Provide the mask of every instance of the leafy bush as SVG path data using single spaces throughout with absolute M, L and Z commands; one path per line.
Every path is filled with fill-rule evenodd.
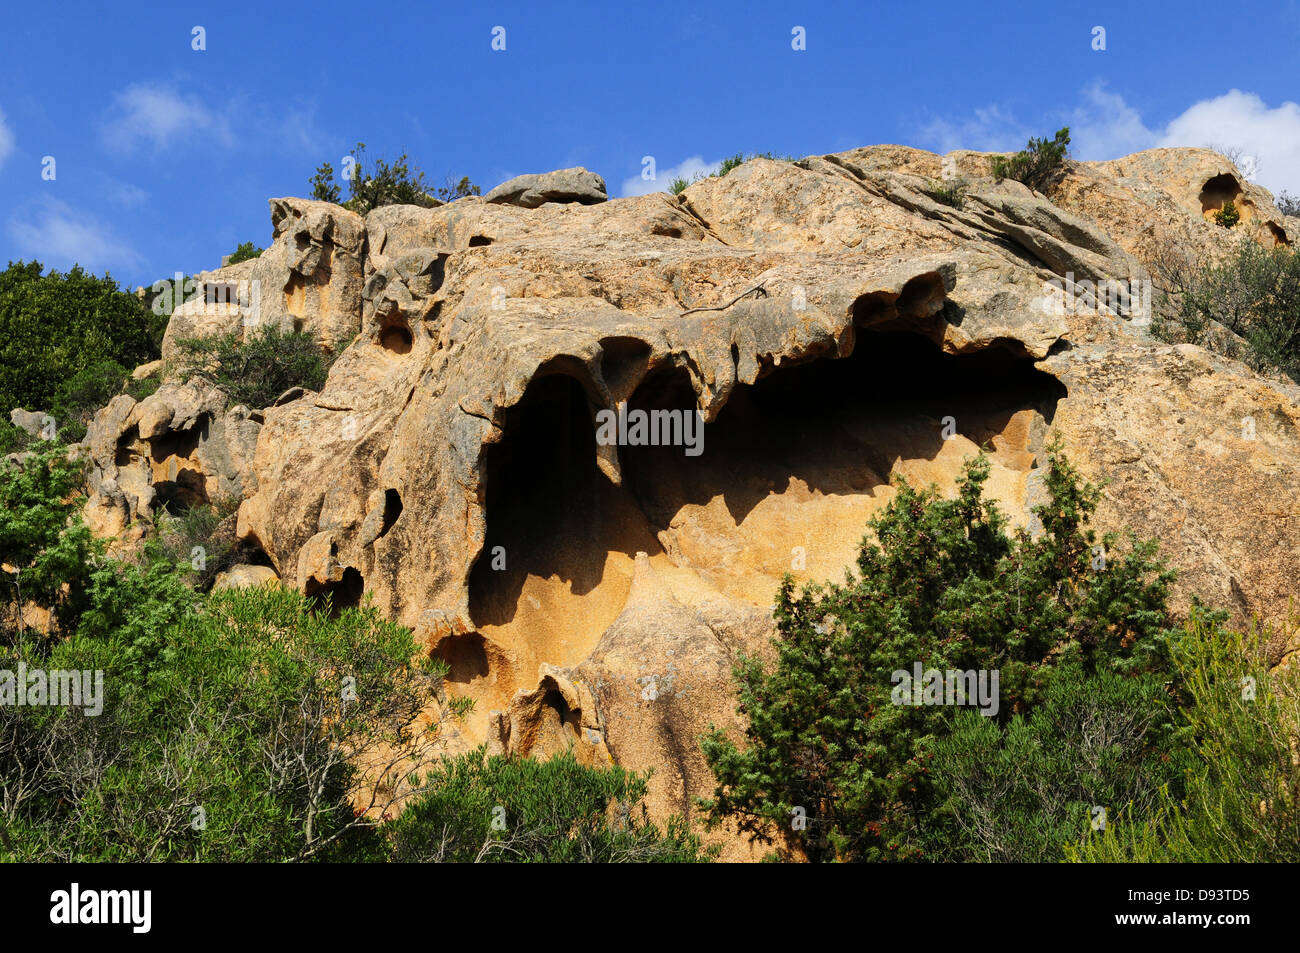
M 958 178 L 950 181 L 932 182 L 929 191 L 930 197 L 943 204 L 959 209 L 963 208 L 966 193 L 969 189 L 969 182 L 963 178 Z
M 249 241 L 240 244 L 229 258 L 227 264 L 233 265 L 245 261 L 257 258 L 265 249 L 255 246 L 253 242 Z
M 1025 149 L 1012 156 L 993 156 L 991 164 L 991 174 L 997 179 L 1013 179 L 1039 191 L 1049 184 L 1067 157 L 1070 140 L 1069 127 L 1057 131 L 1053 139 L 1030 138 Z
M 1229 200 L 1224 203 L 1221 209 L 1215 212 L 1213 217 L 1216 223 L 1226 228 L 1231 228 L 1237 224 L 1240 220 L 1240 214 L 1233 201 Z
M 158 541 L 165 558 L 183 571 L 193 572 L 193 584 L 202 591 L 210 589 L 218 574 L 229 568 L 237 561 L 239 549 L 235 533 L 237 520 L 238 500 L 230 500 L 192 505 L 175 515 L 165 510 L 158 515 Z
M 1079 842 L 1093 825 L 1120 811 L 1145 817 L 1163 797 L 1162 789 L 1179 788 L 1183 765 L 1172 722 L 1172 701 L 1161 678 L 1148 675 L 1128 677 L 1104 669 L 1087 676 L 1077 665 L 1064 666 L 1050 685 L 1041 706 L 1004 724 L 971 712 L 958 713 L 951 736 L 936 742 L 930 767 L 941 807 L 925 830 L 930 859 L 983 862 L 1053 862 L 1062 860 L 1064 847 Z
M 137 379 L 132 378 L 127 381 L 123 391 L 137 401 L 141 401 L 156 392 L 162 384 L 161 374 Z
M 646 779 L 617 767 L 599 769 L 580 765 L 570 751 L 542 762 L 526 758 L 484 757 L 482 749 L 439 765 L 425 778 L 425 790 L 387 830 L 393 859 L 400 862 L 546 862 L 575 863 L 650 862 L 692 862 L 710 859 L 711 854 L 679 818 L 672 818 L 662 830 L 649 820 L 644 803 Z
M 301 386 L 311 390 L 320 390 L 327 378 L 329 364 L 324 351 L 310 332 L 283 332 L 272 326 L 264 326 L 250 331 L 241 342 L 239 333 L 180 339 L 177 343 L 176 371 L 184 377 L 198 376 L 209 380 L 227 394 L 233 403 L 256 408 L 266 407 L 291 387 Z
M 1187 698 L 1180 717 L 1193 760 L 1183 792 L 1167 789 L 1157 809 L 1150 814 L 1127 811 L 1069 852 L 1073 860 L 1099 862 L 1300 862 L 1300 759 L 1296 756 L 1295 733 L 1300 721 L 1300 670 L 1294 665 L 1269 669 L 1268 633 L 1255 630 L 1243 635 L 1223 630 L 1217 619 L 1194 613 L 1175 651 L 1175 661 Z
M 684 191 L 691 183 L 684 178 L 679 176 L 671 180 L 669 188 L 670 193 L 676 195 Z
M 64 447 L 48 447 L 19 465 L 0 462 L 0 577 L 4 585 L 4 600 L 15 609 L 28 602 L 65 613 L 83 599 L 90 571 L 90 559 L 102 549 L 79 519 L 75 492 L 82 486 L 83 470 L 81 462 L 70 460 Z
M 57 422 L 60 438 L 67 442 L 75 442 L 84 437 L 86 430 L 96 411 L 106 405 L 113 397 L 122 392 L 129 377 L 129 371 L 116 361 L 105 360 L 80 371 L 60 385 L 51 406 L 51 413 Z
M 1172 280 L 1167 305 L 1173 316 L 1169 321 L 1154 326 L 1157 334 L 1170 340 L 1178 336 L 1192 343 L 1211 345 L 1233 357 L 1239 357 L 1257 370 L 1276 369 L 1300 382 L 1300 256 L 1286 245 L 1267 249 L 1245 235 L 1222 261 L 1200 263 Z M 1211 332 L 1217 324 L 1244 342 L 1245 351 L 1236 354 Z
M 7 416 L 0 417 L 0 455 L 22 452 L 32 445 L 37 438 L 33 437 L 28 431 L 11 423 Z
M 461 198 L 473 195 L 480 195 L 480 187 L 470 181 L 468 177 L 463 176 L 458 180 L 449 175 L 444 179 L 444 185 L 436 189 L 434 194 L 441 201 L 445 203 L 451 202 Z
M 1283 215 L 1300 217 L 1300 197 L 1294 195 L 1284 190 L 1275 198 L 1275 205 Z
M 743 748 L 716 729 L 704 738 L 703 751 L 718 781 L 708 808 L 712 822 L 731 817 L 747 833 L 814 859 L 864 860 L 925 857 L 924 829 L 941 801 L 931 776 L 935 740 L 952 733 L 955 706 L 894 704 L 892 672 L 926 669 L 999 672 L 999 717 L 1028 713 L 1045 700 L 1059 671 L 1072 664 L 1086 673 L 1160 671 L 1168 665 L 1166 599 L 1171 576 L 1155 558 L 1155 543 L 1132 540 L 1127 556 L 1113 553 L 1115 538 L 1085 529 L 1101 490 L 1084 482 L 1055 445 L 1050 448 L 1044 482 L 1050 501 L 1034 508 L 1043 530 L 1037 538 L 1022 530 L 1008 536 L 1005 517 L 981 495 L 991 467 L 983 455 L 969 462 L 955 499 L 941 499 L 935 489 L 915 490 L 904 481 L 884 511 L 870 522 L 876 538 L 863 540 L 856 574 L 841 585 L 809 586 L 798 596 L 788 576 L 779 590 L 775 612 L 780 633 L 774 665 L 742 655 L 736 669 L 741 713 L 749 719 Z M 807 830 L 794 830 L 791 819 L 801 809 Z
M 7 418 L 9 409 L 21 406 L 31 410 L 50 410 L 60 390 L 80 374 L 111 366 L 128 368 L 157 358 L 165 321 L 143 308 L 136 297 L 120 289 L 110 276 L 96 277 L 77 267 L 65 274 L 53 270 L 45 275 L 39 262 L 18 263 L 0 273 L 0 416 Z
M 159 320 L 164 331 L 171 316 L 187 299 L 194 300 L 198 295 L 199 284 L 194 277 L 182 274 L 166 279 L 160 279 L 144 289 L 143 305 Z
M 311 614 L 304 596 L 283 590 L 265 588 L 212 594 L 198 608 L 157 628 L 159 649 L 144 665 L 128 665 L 121 638 L 74 637 L 54 648 L 50 668 L 103 670 L 106 699 L 103 714 L 89 719 L 79 711 L 33 708 L 0 709 L 0 718 L 26 721 L 21 730 L 42 740 L 41 749 L 21 762 L 21 778 L 5 777 L 17 797 L 4 805 L 18 858 L 103 861 L 336 859 L 350 851 L 366 851 L 366 837 L 395 805 L 407 772 L 430 762 L 433 735 L 416 719 L 440 671 L 411 665 L 416 650 L 410 632 L 381 619 L 375 610 L 346 610 L 336 616 Z M 377 760 L 367 774 L 358 765 L 363 753 Z
M 0 564 L 25 601 L 60 606 L 60 627 L 54 638 L 32 638 L 11 615 L 3 617 L 0 669 L 102 673 L 98 690 L 75 705 L 0 705 L 0 861 L 96 862 L 350 860 L 698 860 L 711 856 L 677 819 L 660 828 L 645 818 L 645 780 L 620 770 L 580 767 L 570 755 L 547 763 L 483 758 L 482 750 L 442 764 L 434 760 L 438 728 L 420 717 L 447 673 L 447 664 L 418 652 L 411 632 L 385 620 L 373 608 L 313 611 L 312 599 L 278 587 L 199 594 L 163 546 L 151 542 L 131 562 L 104 558 L 103 543 L 90 537 L 76 510 L 79 467 L 55 448 L 0 470 Z M 194 535 L 210 527 L 217 514 L 190 512 Z M 393 820 L 405 802 L 409 813 Z
M 372 209 L 387 205 L 408 204 L 430 207 L 437 201 L 448 202 L 466 196 L 480 194 L 480 188 L 464 176 L 458 180 L 448 176 L 442 186 L 435 189 L 425 182 L 423 171 L 409 165 L 406 152 L 391 163 L 382 158 L 375 160 L 373 171 L 366 168 L 365 144 L 358 142 L 350 154 L 354 161 L 351 177 L 347 180 L 350 196 L 342 205 L 363 215 Z M 341 195 L 339 185 L 335 183 L 333 166 L 324 162 L 317 170 L 312 180 L 312 198 L 339 204 Z

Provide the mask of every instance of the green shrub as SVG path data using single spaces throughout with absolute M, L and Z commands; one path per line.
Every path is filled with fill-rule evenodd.
M 1030 138 L 1025 149 L 1011 156 L 993 156 L 991 163 L 991 174 L 997 179 L 1013 179 L 1039 191 L 1049 184 L 1067 157 L 1070 140 L 1069 127 L 1057 131 L 1053 139 Z
M 227 264 L 232 265 L 259 257 L 265 249 L 255 246 L 253 242 L 249 241 L 240 244 L 229 258 Z
M 778 155 L 770 152 L 747 154 L 737 153 L 722 160 L 717 170 L 707 173 L 699 173 L 689 181 L 682 177 L 676 177 L 670 182 L 669 191 L 673 194 L 679 194 L 692 184 L 703 179 L 713 177 L 722 177 L 749 161 L 759 158 L 781 161 L 793 162 L 797 157 L 785 155 Z
M 21 452 L 29 448 L 37 440 L 28 431 L 11 423 L 6 414 L 4 417 L 0 417 L 0 457 L 7 454 Z
M 717 171 L 710 174 L 717 177 L 724 177 L 731 171 L 739 167 L 747 160 L 742 153 L 737 153 L 723 159 Z
M 776 663 L 742 655 L 736 667 L 740 712 L 748 721 L 743 748 L 718 730 L 705 737 L 702 750 L 718 781 L 708 808 L 712 822 L 733 818 L 742 830 L 814 859 L 866 860 L 925 857 L 925 830 L 941 800 L 930 775 L 935 740 L 952 733 L 955 706 L 894 704 L 894 673 L 923 669 L 999 672 L 998 718 L 1030 712 L 1043 701 L 1062 667 L 1075 664 L 1085 673 L 1161 671 L 1168 666 L 1166 599 L 1172 575 L 1155 559 L 1155 543 L 1132 541 L 1126 556 L 1114 552 L 1115 538 L 1084 529 L 1100 496 L 1052 446 L 1043 482 L 1050 501 L 1034 508 L 1043 532 L 1007 534 L 1005 517 L 982 494 L 991 466 L 983 455 L 969 462 L 955 499 L 941 499 L 936 489 L 915 490 L 903 481 L 884 511 L 870 522 L 876 540 L 863 540 L 856 574 L 841 585 L 809 586 L 798 596 L 788 576 L 776 596 Z
M 173 312 L 188 300 L 194 300 L 198 295 L 198 284 L 193 277 L 180 274 L 167 279 L 160 279 L 144 289 L 143 305 L 159 320 L 164 331 Z
M 1245 352 L 1228 354 L 1243 359 L 1256 370 L 1277 370 L 1300 382 L 1300 256 L 1286 245 L 1267 249 L 1245 235 L 1224 259 L 1199 264 L 1178 280 L 1166 303 L 1173 316 L 1170 324 L 1158 324 L 1154 330 L 1167 339 L 1180 337 L 1192 343 L 1213 345 L 1222 350 L 1217 338 L 1209 332 L 1215 323 L 1244 341 Z
M 55 271 L 45 274 L 39 262 L 17 263 L 0 272 L 0 415 L 6 418 L 13 407 L 49 411 L 60 391 L 81 373 L 99 374 L 94 369 L 115 365 L 126 369 L 157 358 L 165 321 L 144 308 L 136 297 L 120 289 L 112 278 L 91 276 L 78 267 L 65 274 Z
M 83 465 L 68 458 L 65 448 L 47 445 L 20 466 L 0 461 L 0 578 L 3 582 L 5 604 L 14 608 L 29 602 L 65 614 L 79 607 L 89 581 L 91 558 L 102 550 L 79 519 L 76 493 L 83 484 Z
M 66 442 L 75 442 L 84 437 L 88 425 L 96 412 L 122 391 L 129 376 L 129 371 L 116 361 L 106 360 L 78 372 L 60 385 L 51 406 L 51 414 L 56 420 L 60 439 Z
M 527 758 L 485 757 L 481 749 L 437 766 L 425 779 L 426 793 L 420 795 L 386 831 L 394 860 L 401 862 L 528 862 L 589 863 L 638 862 L 699 862 L 713 856 L 679 818 L 670 819 L 663 829 L 649 820 L 644 802 L 646 779 L 617 767 L 596 768 L 580 765 L 570 751 L 541 762 Z
M 436 189 L 434 194 L 441 201 L 445 203 L 451 202 L 461 198 L 473 195 L 480 195 L 480 187 L 470 181 L 468 177 L 462 176 L 459 180 L 449 175 L 444 179 L 444 185 Z
M 793 162 L 797 157 L 786 155 L 779 155 L 769 152 L 745 154 L 738 153 L 723 160 L 717 172 L 710 174 L 718 177 L 722 177 L 747 162 L 760 158 L 778 161 Z
M 1275 198 L 1275 205 L 1283 215 L 1300 217 L 1300 197 L 1294 195 L 1284 190 Z
M 147 397 L 157 392 L 162 382 L 161 375 L 157 375 L 138 379 L 131 378 L 127 381 L 123 391 L 137 401 L 142 401 Z
M 179 339 L 177 343 L 176 372 L 186 378 L 197 376 L 205 378 L 224 391 L 234 404 L 243 404 L 255 409 L 266 407 L 291 387 L 299 386 L 319 391 L 327 379 L 329 364 L 324 351 L 310 332 L 282 332 L 271 325 L 249 330 L 242 342 L 237 332 L 200 338 Z
M 940 806 L 925 829 L 929 859 L 971 862 L 1055 862 L 1064 859 L 1064 848 L 1080 841 L 1094 825 L 1104 823 L 1119 811 L 1145 817 L 1163 797 L 1162 788 L 1179 789 L 1184 761 L 1172 722 L 1173 708 L 1163 678 L 1148 675 L 1126 676 L 1102 668 L 1091 675 L 1071 664 L 1057 672 L 1040 706 L 1005 723 L 970 712 L 958 713 L 951 736 L 936 742 L 930 766 Z
M 932 182 L 928 194 L 937 202 L 959 209 L 964 207 L 965 196 L 969 188 L 969 183 L 964 177 L 948 181 Z
M 1269 669 L 1268 633 L 1256 630 L 1243 635 L 1223 630 L 1217 620 L 1194 613 L 1174 654 L 1186 697 L 1180 719 L 1193 760 L 1182 791 L 1166 790 L 1155 812 L 1123 812 L 1103 830 L 1085 838 L 1069 853 L 1072 860 L 1094 862 L 1300 862 L 1300 759 L 1296 756 L 1295 738 L 1300 719 L 1300 670 L 1294 665 Z
M 434 188 L 426 182 L 422 171 L 411 166 L 405 152 L 391 163 L 382 158 L 376 159 L 372 170 L 366 167 L 365 144 L 358 142 L 350 154 L 354 162 L 351 177 L 347 180 L 350 196 L 342 205 L 363 215 L 372 209 L 387 205 L 408 204 L 430 207 L 437 201 L 448 202 L 466 196 L 480 194 L 480 189 L 466 177 L 457 179 L 448 175 L 442 187 Z M 323 163 L 312 178 L 312 198 L 339 204 L 341 195 L 339 186 L 334 180 L 334 169 L 329 163 Z
M 163 510 L 157 517 L 158 541 L 165 558 L 183 571 L 191 572 L 193 584 L 202 591 L 210 589 L 218 574 L 232 566 L 238 559 L 239 547 L 235 533 L 239 500 L 229 499 L 211 503 L 195 504 L 176 514 Z
M 349 609 L 335 616 L 311 613 L 303 595 L 263 588 L 213 594 L 192 610 L 154 629 L 158 649 L 144 661 L 128 661 L 120 632 L 99 639 L 78 635 L 57 646 L 49 658 L 50 668 L 103 670 L 106 702 L 99 717 L 87 718 L 79 711 L 35 708 L 0 709 L 0 744 L 22 734 L 43 741 L 39 753 L 20 761 L 23 778 L 6 777 L 11 793 L 26 792 L 3 805 L 16 859 L 88 861 L 270 861 L 376 857 L 374 832 L 393 805 L 408 771 L 430 764 L 433 735 L 415 720 L 440 674 L 433 666 L 414 667 L 415 646 L 410 632 L 381 619 L 376 611 Z M 380 753 L 382 778 L 375 787 L 357 766 L 361 753 Z
M 1240 213 L 1232 200 L 1228 200 L 1224 204 L 1222 208 L 1214 213 L 1214 219 L 1217 224 L 1226 228 L 1231 228 L 1237 224 L 1240 220 Z

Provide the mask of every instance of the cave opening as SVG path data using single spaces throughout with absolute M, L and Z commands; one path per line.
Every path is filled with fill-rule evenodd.
M 1243 194 L 1243 189 L 1236 177 L 1229 173 L 1222 173 L 1211 178 L 1204 183 L 1199 199 L 1202 207 L 1203 215 L 1207 218 L 1222 209 L 1226 202 L 1231 201 L 1236 202 Z
M 915 483 L 949 485 L 960 477 L 964 459 L 988 444 L 994 457 L 993 487 L 1007 506 L 1024 509 L 1027 480 L 1065 387 L 1012 341 L 1002 341 L 969 355 L 948 354 L 926 335 L 894 329 L 858 329 L 851 355 L 776 367 L 770 359 L 759 359 L 765 373 L 753 385 L 738 384 L 715 420 L 704 426 L 703 453 L 690 457 L 683 446 L 619 446 L 622 486 L 614 486 L 597 467 L 592 394 L 570 367 L 558 365 L 532 382 L 519 403 L 505 414 L 503 440 L 487 449 L 485 467 L 486 540 L 469 578 L 469 608 L 474 627 L 516 656 L 521 671 L 541 662 L 574 665 L 625 607 L 636 553 L 646 552 L 656 573 L 698 593 L 708 589 L 759 605 L 767 605 L 796 548 L 807 550 L 806 578 L 831 579 L 852 563 L 869 518 L 889 499 L 891 474 L 902 473 Z M 629 410 L 697 408 L 686 369 L 662 364 L 637 384 L 627 401 Z M 621 342 L 606 353 L 614 364 L 643 359 L 639 349 Z
M 377 538 L 381 538 L 388 533 L 402 513 L 403 507 L 399 492 L 393 488 L 387 488 L 385 492 L 381 527 Z
M 346 609 L 359 607 L 364 593 L 364 580 L 358 569 L 346 566 L 339 580 L 322 583 L 314 579 L 308 579 L 304 594 L 310 601 L 314 611 L 322 611 L 328 603 L 330 618 L 336 617 Z
M 411 352 L 413 344 L 413 335 L 409 325 L 404 318 L 387 319 L 379 331 L 379 344 L 385 350 L 398 355 L 405 355 Z
M 604 555 L 612 547 L 629 554 L 655 545 L 653 536 L 638 528 L 624 496 L 598 471 L 591 402 L 584 386 L 569 373 L 555 372 L 533 379 L 520 402 L 506 412 L 503 440 L 487 449 L 486 460 L 486 529 L 484 547 L 469 577 L 470 613 L 476 624 L 504 624 L 514 617 L 527 576 L 554 577 L 557 585 L 582 596 L 600 584 L 604 569 Z
M 796 483 L 811 492 L 825 494 L 865 494 L 886 483 L 900 460 L 938 458 L 945 442 L 944 419 L 953 419 L 949 430 L 980 446 L 1007 432 L 1013 417 L 1030 411 L 1048 425 L 1066 388 L 1052 376 L 1037 369 L 1016 342 L 1007 341 L 968 355 L 950 355 L 928 338 L 911 332 L 858 330 L 853 353 L 840 359 L 819 359 L 789 367 L 771 369 L 753 385 L 739 385 L 715 421 L 705 426 L 703 452 L 696 462 L 683 457 L 681 447 L 620 447 L 625 482 L 655 527 L 667 527 L 684 506 L 722 497 L 734 519 L 741 522 L 762 500 Z M 660 380 L 649 396 L 639 390 L 631 403 L 666 405 L 682 400 L 683 379 L 667 390 Z

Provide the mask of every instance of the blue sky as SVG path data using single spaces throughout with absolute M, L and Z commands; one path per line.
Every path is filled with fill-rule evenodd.
M 738 150 L 810 155 L 888 141 L 935 149 L 1009 149 L 1069 123 L 1077 159 L 1110 158 L 1158 145 L 1225 144 L 1256 158 L 1261 185 L 1300 193 L 1300 5 L 1296 3 L 1113 3 L 648 3 L 644 4 L 232 3 L 119 3 L 9 4 L 0 36 L 0 260 L 34 259 L 64 269 L 75 261 L 133 287 L 172 273 L 213 268 L 244 239 L 265 246 L 270 234 L 267 197 L 306 194 L 315 167 L 339 160 L 360 139 L 372 156 L 407 152 L 432 181 L 467 174 L 486 190 L 514 174 L 582 165 L 605 176 L 612 196 L 666 188 L 675 171 L 701 169 Z M 656 181 L 641 179 L 644 156 L 655 157 Z M 492 50 L 493 27 L 505 28 L 505 51 Z M 794 27 L 804 27 L 807 49 L 791 49 Z M 193 27 L 204 27 L 206 50 L 193 50 Z M 1092 49 L 1096 26 L 1105 28 L 1105 50 Z

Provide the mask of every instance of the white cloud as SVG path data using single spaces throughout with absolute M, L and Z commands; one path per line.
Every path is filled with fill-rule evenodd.
M 1218 97 L 1196 103 L 1169 124 L 1156 144 L 1160 146 L 1202 146 L 1210 143 L 1229 148 L 1239 148 L 1245 156 L 1254 156 L 1257 166 L 1256 181 L 1268 188 L 1300 193 L 1300 105 L 1294 102 L 1285 102 L 1273 108 L 1268 107 L 1258 95 L 1234 89 Z
M 12 214 L 7 225 L 8 234 L 22 257 L 39 260 L 45 265 L 65 270 L 78 263 L 88 270 L 101 271 L 116 268 L 139 268 L 143 263 L 142 256 L 129 246 L 107 226 L 94 217 L 78 210 L 59 200 L 46 197 L 29 203 Z
M 216 142 L 229 147 L 235 140 L 229 119 L 201 102 L 197 97 L 183 95 L 167 85 L 138 83 L 130 85 L 116 94 L 101 130 L 103 141 L 112 150 L 123 153 L 131 153 L 146 145 L 159 152 L 181 143 Z
M 1255 161 L 1254 181 L 1274 191 L 1300 192 L 1300 105 L 1290 101 L 1271 108 L 1256 94 L 1235 90 L 1194 104 L 1163 126 L 1151 126 L 1124 97 L 1099 82 L 1083 89 L 1078 105 L 1049 119 L 1039 119 L 1036 126 L 1028 127 L 996 104 L 977 111 L 968 119 L 936 118 L 923 125 L 917 131 L 918 142 L 941 151 L 963 148 L 1002 152 L 1022 148 L 1029 136 L 1049 135 L 1062 125 L 1071 126 L 1071 155 L 1084 160 L 1112 159 L 1146 149 L 1171 146 L 1202 147 L 1209 145 L 1237 149 Z
M 7 124 L 4 112 L 0 109 L 0 166 L 11 155 L 15 147 L 15 138 L 13 133 Z
M 330 140 L 318 126 L 316 102 L 304 99 L 280 106 L 251 100 L 244 94 L 234 94 L 214 106 L 196 94 L 181 91 L 173 82 L 134 83 L 117 92 L 100 122 L 100 137 L 110 151 L 128 156 L 150 148 L 155 154 L 176 148 L 230 149 L 239 146 L 250 150 L 323 155 Z
M 1129 105 L 1121 95 L 1108 91 L 1103 83 L 1095 83 L 1083 91 L 1083 102 L 1073 110 L 1069 122 L 1071 133 L 1071 151 L 1075 158 L 1088 161 L 1113 159 L 1152 147 L 1158 138 L 1158 133 L 1148 128 L 1137 110 Z M 1015 148 L 1023 148 L 1022 142 Z
M 111 202 L 125 208 L 136 208 L 144 205 L 149 197 L 149 193 L 143 189 L 133 184 L 117 180 L 104 175 L 101 179 L 102 194 Z
M 674 179 L 681 178 L 689 182 L 693 181 L 696 177 L 709 174 L 718 170 L 722 161 L 705 162 L 701 156 L 697 155 L 686 159 L 675 166 L 667 168 L 656 168 L 656 179 L 649 180 L 643 179 L 640 174 L 625 180 L 622 184 L 620 195 L 626 197 L 649 194 L 668 190 Z
M 963 149 L 982 151 L 1005 151 L 1022 148 L 1029 135 L 1035 134 L 996 104 L 975 110 L 973 116 L 958 121 L 941 117 L 932 118 L 923 125 L 918 132 L 920 140 L 941 152 Z

